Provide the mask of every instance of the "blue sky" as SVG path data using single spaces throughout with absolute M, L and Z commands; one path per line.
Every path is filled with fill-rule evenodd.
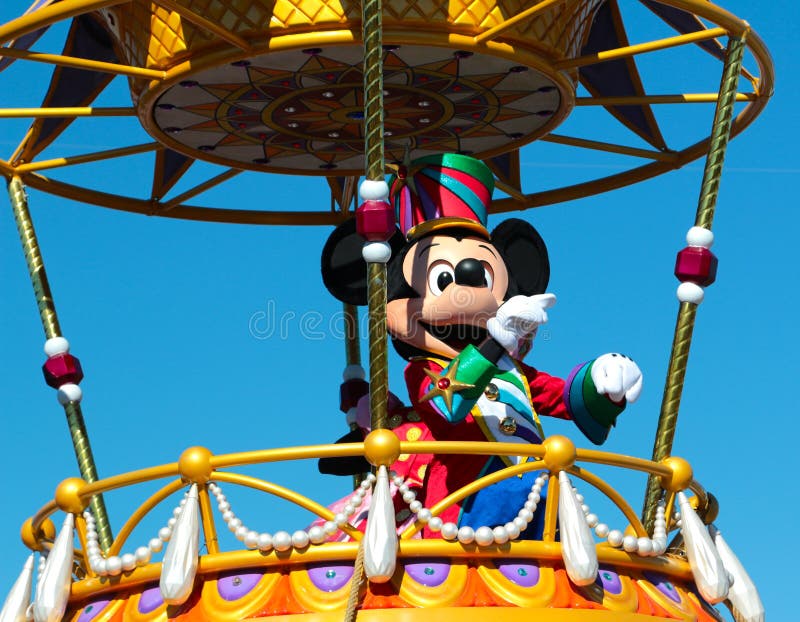
M 345 346 L 328 329 L 336 326 L 340 305 L 324 290 L 319 273 L 319 253 L 329 231 L 325 228 L 266 228 L 186 222 L 114 212 L 31 191 L 31 208 L 64 332 L 85 370 L 83 409 L 102 476 L 175 460 L 184 448 L 200 443 L 216 453 L 333 441 L 346 427 L 336 404 Z M 788 545 L 798 510 L 790 473 L 797 432 L 796 366 L 798 285 L 796 188 L 798 176 L 797 68 L 789 25 L 799 17 L 793 4 L 735 2 L 723 5 L 752 24 L 769 46 L 776 64 L 777 93 L 762 116 L 729 149 L 714 228 L 720 272 L 699 311 L 674 451 L 692 462 L 697 478 L 721 500 L 720 527 L 758 585 L 772 620 L 790 620 Z M 646 374 L 643 398 L 625 412 L 605 447 L 610 451 L 650 457 L 677 307 L 672 264 L 693 221 L 703 164 L 698 161 L 678 171 L 613 193 L 524 213 L 549 245 L 552 268 L 550 290 L 559 297 L 527 363 L 564 377 L 574 364 L 610 350 L 633 356 Z M 0 453 L 6 481 L 0 532 L 5 561 L 0 569 L 0 593 L 9 587 L 26 556 L 17 534 L 20 524 L 50 497 L 59 480 L 77 473 L 62 409 L 41 377 L 43 337 L 10 209 L 0 210 L 0 390 L 3 418 Z M 330 201 L 322 179 L 248 175 L 203 197 L 200 203 L 283 209 L 299 204 L 325 209 Z M 535 144 L 522 152 L 524 188 L 537 188 L 617 170 L 624 158 Z M 149 155 L 111 166 L 80 165 L 60 175 L 77 183 L 93 180 L 142 195 L 149 191 Z M 667 65 L 654 55 L 642 60 L 643 73 L 663 82 L 659 92 L 715 90 L 714 66 Z M 48 83 L 45 69 L 18 62 L 0 76 L 0 106 L 35 106 Z M 314 464 L 248 471 L 300 489 L 323 502 L 345 495 L 348 482 L 317 476 Z M 147 139 L 134 123 L 92 119 L 63 137 L 72 154 L 108 147 L 111 131 L 134 142 Z M 302 527 L 307 518 L 288 507 L 266 512 L 256 498 L 241 494 L 241 514 L 261 530 Z M 713 107 L 701 104 L 690 110 L 661 107 L 655 111 L 660 121 L 680 124 L 687 136 L 710 125 Z M 118 527 L 145 491 L 109 495 L 112 520 Z M 0 146 L 6 156 L 21 137 L 26 122 L 1 121 Z M 602 112 L 577 110 L 560 131 L 608 123 Z M 618 484 L 635 509 L 640 507 L 644 480 L 621 477 Z M 391 389 L 405 398 L 401 359 L 391 354 Z M 101 100 L 103 105 L 125 105 L 125 84 L 119 80 Z M 11 0 L 0 5 L 0 22 L 25 10 L 28 1 Z M 568 424 L 545 421 L 545 431 L 570 434 L 581 446 L 580 434 Z M 56 52 L 63 31 L 54 30 L 36 49 Z M 209 167 L 198 166 L 186 183 L 209 176 Z M 279 318 L 267 339 L 267 317 Z

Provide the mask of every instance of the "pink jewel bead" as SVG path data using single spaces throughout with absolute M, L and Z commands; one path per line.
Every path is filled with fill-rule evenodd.
M 360 205 L 356 211 L 356 222 L 357 232 L 368 241 L 387 241 L 391 238 L 395 231 L 395 216 L 393 208 L 388 202 L 377 200 L 366 200 Z
M 62 353 L 48 358 L 42 368 L 46 382 L 49 386 L 57 389 L 66 383 L 79 384 L 84 377 L 80 362 L 77 358 L 68 353 Z
M 717 257 L 709 250 L 703 247 L 689 246 L 680 251 L 677 255 L 674 274 L 682 282 L 691 282 L 704 287 L 710 285 L 715 281 L 718 262 Z

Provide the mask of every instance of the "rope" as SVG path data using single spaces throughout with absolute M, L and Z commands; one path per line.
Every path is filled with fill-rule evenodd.
M 354 572 L 347 601 L 344 622 L 354 622 L 356 618 L 359 605 L 363 597 L 364 577 L 364 566 L 363 562 L 364 554 L 363 540 L 359 545 L 354 567 Z
M 58 337 L 62 335 L 42 256 L 29 210 L 24 185 L 18 177 L 14 177 L 9 183 L 9 195 L 25 259 L 36 299 L 42 325 L 47 339 Z M 81 476 L 88 484 L 97 481 L 98 477 L 80 406 L 76 403 L 68 403 L 64 408 Z M 106 510 L 101 495 L 96 495 L 90 503 L 96 519 L 100 546 L 106 551 L 111 545 L 113 540 Z
M 370 180 L 383 180 L 385 172 L 383 122 L 383 68 L 382 23 L 382 0 L 363 0 L 364 80 L 364 94 L 365 98 L 364 111 L 366 178 Z
M 716 110 L 712 127 L 709 150 L 706 160 L 695 222 L 695 226 L 711 229 L 715 210 L 726 149 L 730 135 L 735 101 L 745 46 L 745 38 L 730 37 L 728 43 Z M 652 457 L 653 461 L 660 461 L 671 454 L 697 310 L 697 305 L 683 301 L 679 308 Z M 660 479 L 652 474 L 648 479 L 643 512 L 643 521 L 648 532 L 652 532 L 657 504 L 662 494 Z

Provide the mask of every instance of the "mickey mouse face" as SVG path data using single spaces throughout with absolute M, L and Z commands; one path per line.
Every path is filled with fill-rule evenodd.
M 508 289 L 508 273 L 504 261 L 497 250 L 490 242 L 476 237 L 457 237 L 446 233 L 425 238 L 413 244 L 405 254 L 402 263 L 402 278 L 418 296 L 411 298 L 400 298 L 390 301 L 387 306 L 387 325 L 392 336 L 418 349 L 452 358 L 469 343 L 478 344 L 486 338 L 486 321 L 494 316 Z
M 511 219 L 500 224 L 487 240 L 459 229 L 446 229 L 419 240 L 406 242 L 398 231 L 389 242 L 392 247 L 392 256 L 388 268 L 387 324 L 397 349 L 405 357 L 426 353 L 451 358 L 468 344 L 480 344 L 486 337 L 486 324 L 505 300 L 517 294 L 531 295 L 545 292 L 549 277 L 549 263 L 546 246 L 534 228 L 523 220 Z M 355 231 L 355 222 L 350 220 L 337 227 L 325 245 L 322 258 L 323 281 L 331 293 L 341 301 L 358 305 L 366 304 L 366 266 L 361 256 L 363 241 Z

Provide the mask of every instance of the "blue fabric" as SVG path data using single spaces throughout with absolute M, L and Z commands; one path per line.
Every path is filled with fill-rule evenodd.
M 458 526 L 469 526 L 475 529 L 482 526 L 496 527 L 513 520 L 526 501 L 536 478 L 540 476 L 547 477 L 547 472 L 543 470 L 526 473 L 520 478 L 515 476 L 492 485 L 471 496 L 463 503 L 458 522 Z M 526 530 L 520 535 L 520 539 L 541 539 L 543 532 L 547 485 L 546 483 L 540 494 L 541 498 L 533 519 Z M 504 468 L 506 464 L 498 457 L 492 457 L 481 473 L 481 477 Z

